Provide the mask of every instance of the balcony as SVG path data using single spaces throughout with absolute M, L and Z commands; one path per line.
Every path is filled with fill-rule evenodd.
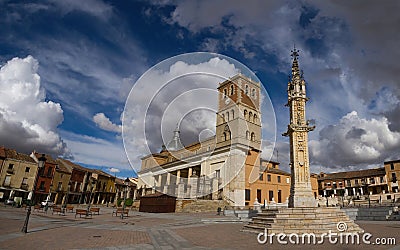
M 9 174 L 14 174 L 14 169 L 7 169 L 6 173 L 7 172 Z
M 29 186 L 28 184 L 21 184 L 21 187 L 20 188 L 24 190 L 28 190 Z

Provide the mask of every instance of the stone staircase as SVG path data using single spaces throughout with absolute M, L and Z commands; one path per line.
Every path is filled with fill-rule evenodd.
M 378 221 L 385 221 L 390 219 L 393 212 L 393 208 L 391 207 L 380 207 L 362 208 L 363 207 L 359 208 L 358 209 L 356 217 L 356 220 Z
M 265 232 L 265 228 L 269 234 L 273 233 L 277 234 L 282 233 L 288 234 L 293 233 L 301 234 L 306 233 L 313 233 L 316 235 L 320 235 L 324 233 L 329 233 L 329 230 L 334 233 L 343 232 L 338 230 L 337 226 L 339 222 L 345 223 L 347 228 L 344 232 L 346 233 L 362 233 L 363 231 L 354 221 L 349 219 L 345 212 L 340 210 L 338 207 L 319 207 L 317 208 L 284 208 L 264 210 L 255 217 L 252 220 L 249 224 L 245 225 L 241 231 L 257 233 Z

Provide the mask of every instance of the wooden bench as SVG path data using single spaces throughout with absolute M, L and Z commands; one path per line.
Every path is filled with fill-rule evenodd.
M 67 213 L 69 211 L 73 213 L 74 207 L 75 206 L 68 206 L 67 204 L 66 209 Z
M 98 216 L 99 214 L 100 208 L 98 207 L 92 207 L 94 208 L 90 208 L 90 212 L 94 213 L 92 214 L 97 213 Z
M 122 213 L 127 216 L 128 216 L 129 210 L 130 209 L 117 208 L 114 212 L 113 210 L 112 217 L 115 213 L 115 216 L 118 216 L 118 214 L 122 214 Z
M 85 217 L 92 216 L 92 213 L 87 211 L 86 209 L 76 209 L 75 214 L 75 219 L 78 214 L 80 217 L 80 219 L 83 214 Z
M 53 207 L 52 214 L 57 213 L 60 215 L 63 214 L 61 215 L 65 215 L 65 210 L 60 207 Z

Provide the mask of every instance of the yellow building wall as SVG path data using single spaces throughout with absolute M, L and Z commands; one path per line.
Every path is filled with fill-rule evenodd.
M 0 178 L 0 181 L 1 185 L 4 185 L 5 179 L 7 175 L 11 176 L 10 182 L 10 186 L 6 188 L 9 188 L 20 189 L 22 184 L 23 178 L 27 178 L 27 185 L 28 183 L 27 191 L 31 191 L 32 190 L 35 179 L 37 172 L 37 164 L 35 163 L 28 162 L 11 159 L 5 159 L 3 163 L 3 166 Z M 13 164 L 13 170 L 8 172 L 9 164 Z M 29 172 L 26 172 L 26 167 L 29 167 Z

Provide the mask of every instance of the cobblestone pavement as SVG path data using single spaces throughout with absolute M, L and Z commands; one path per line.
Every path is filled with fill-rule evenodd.
M 130 211 L 129 217 L 122 219 L 118 217 L 112 216 L 112 209 L 105 207 L 100 209 L 100 215 L 95 215 L 91 218 L 75 218 L 75 213 L 68 213 L 64 216 L 52 214 L 50 209 L 46 214 L 42 212 L 35 212 L 31 215 L 27 235 L 20 232 L 24 222 L 26 211 L 21 208 L 15 208 L 0 206 L 0 249 L 302 249 L 306 247 L 311 249 L 400 249 L 392 245 L 383 246 L 371 245 L 334 245 L 326 242 L 322 245 L 280 245 L 275 240 L 274 244 L 266 244 L 262 245 L 257 242 L 257 235 L 240 231 L 244 224 L 232 218 L 207 214 L 156 214 L 142 213 Z M 400 222 L 361 222 L 356 222 L 366 231 L 372 234 L 374 239 L 378 237 L 395 237 L 400 244 Z

